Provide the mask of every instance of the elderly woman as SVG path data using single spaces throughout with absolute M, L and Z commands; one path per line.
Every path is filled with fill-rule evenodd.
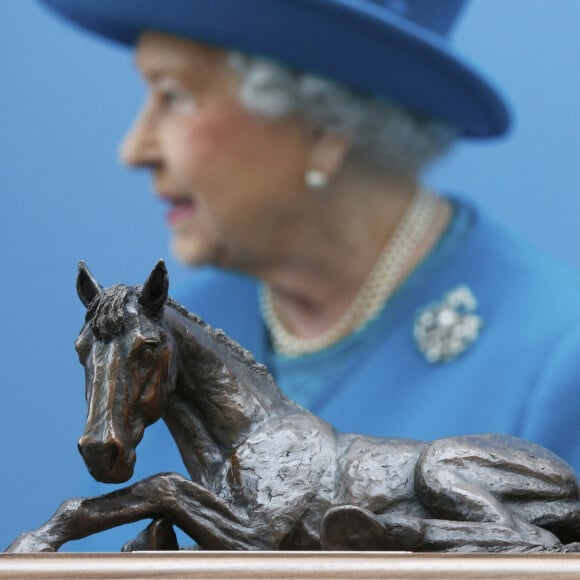
M 475 432 L 511 433 L 546 445 L 580 469 L 580 276 L 543 257 L 489 219 L 463 198 L 430 192 L 419 184 L 424 170 L 447 151 L 456 138 L 488 138 L 506 133 L 510 117 L 495 89 L 450 52 L 445 39 L 464 3 L 459 0 L 122 0 L 42 0 L 47 5 L 83 28 L 135 48 L 136 64 L 149 89 L 145 107 L 120 148 L 127 165 L 150 170 L 157 194 L 167 201 L 175 255 L 195 269 L 189 283 L 174 294 L 186 307 L 228 332 L 266 364 L 286 393 L 341 429 L 385 436 L 428 438 Z

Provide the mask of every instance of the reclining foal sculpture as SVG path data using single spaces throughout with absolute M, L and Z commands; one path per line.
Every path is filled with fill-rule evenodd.
M 176 524 L 205 549 L 279 550 L 316 549 L 359 549 L 433 551 L 575 550 L 579 544 L 564 545 L 580 539 L 580 505 L 577 479 L 568 465 L 544 448 L 513 437 L 493 435 L 455 437 L 428 442 L 400 439 L 384 439 L 341 433 L 283 395 L 267 371 L 242 347 L 168 298 L 168 276 L 163 262 L 159 262 L 142 288 L 119 285 L 103 290 L 81 262 L 77 283 L 78 295 L 89 310 L 75 346 L 86 372 L 87 424 L 78 446 L 92 476 L 103 482 L 123 482 L 131 478 L 136 457 L 135 451 L 146 426 L 162 418 L 173 435 L 191 479 L 172 473 L 158 474 L 105 496 L 66 500 L 46 525 L 18 537 L 7 550 L 12 552 L 55 551 L 65 542 L 139 519 L 154 518 L 154 522 L 127 549 L 177 548 L 171 526 Z

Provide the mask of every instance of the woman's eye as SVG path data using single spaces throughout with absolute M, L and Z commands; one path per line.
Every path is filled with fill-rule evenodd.
M 176 91 L 166 91 L 160 94 L 161 102 L 166 106 L 172 106 L 178 104 L 185 96 Z
M 176 89 L 174 90 L 164 90 L 160 92 L 159 97 L 161 106 L 163 110 L 173 113 L 185 114 L 193 112 L 195 109 L 195 101 L 192 95 L 186 91 Z

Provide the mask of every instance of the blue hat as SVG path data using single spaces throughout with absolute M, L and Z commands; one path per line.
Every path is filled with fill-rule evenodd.
M 449 50 L 447 36 L 463 5 L 464 0 L 40 0 L 45 4 L 69 20 L 97 34 L 127 45 L 134 45 L 141 30 L 155 30 L 267 57 L 338 82 L 357 90 L 385 97 L 415 112 L 453 123 L 465 137 L 489 137 L 503 135 L 509 127 L 509 113 L 503 100 L 490 84 Z

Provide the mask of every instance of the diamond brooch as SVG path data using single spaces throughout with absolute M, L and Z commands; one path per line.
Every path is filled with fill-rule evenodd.
M 451 361 L 466 350 L 478 337 L 479 331 L 483 325 L 483 319 L 473 312 L 477 309 L 477 301 L 468 286 L 461 285 L 447 293 L 440 302 L 434 303 L 419 311 L 416 317 L 414 327 L 414 337 L 418 348 L 424 355 L 428 361 L 433 363 Z

